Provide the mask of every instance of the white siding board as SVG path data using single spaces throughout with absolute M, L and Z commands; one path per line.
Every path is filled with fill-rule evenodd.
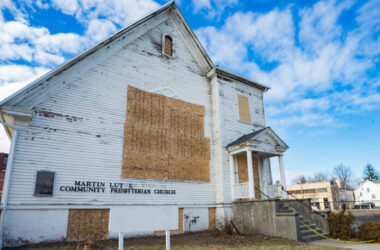
M 211 138 L 211 104 L 208 81 L 203 75 L 190 52 L 182 41 L 172 21 L 167 20 L 132 43 L 125 46 L 114 54 L 109 56 L 79 77 L 63 84 L 59 91 L 41 103 L 36 108 L 37 115 L 33 116 L 27 131 L 21 131 L 16 150 L 14 172 L 10 188 L 9 204 L 62 204 L 76 203 L 109 204 L 206 204 L 215 203 L 214 171 L 213 160 L 210 161 L 211 183 L 202 183 L 148 180 L 121 178 L 121 158 L 123 143 L 123 135 L 126 110 L 127 87 L 130 85 L 148 91 L 167 89 L 177 94 L 185 101 L 205 106 L 205 137 Z M 75 180 L 130 183 L 137 185 L 147 185 L 176 190 L 176 195 L 153 195 L 121 194 L 110 194 L 108 189 L 105 194 L 91 193 L 67 193 L 58 191 L 59 186 L 71 186 Z M 56 171 L 54 197 L 33 197 L 36 172 L 39 170 Z M 152 40 L 161 41 L 163 33 L 170 34 L 174 41 L 174 56 L 168 60 L 152 45 Z M 60 115 L 48 118 L 41 115 L 45 111 L 52 112 Z M 73 117 L 78 117 L 76 121 L 68 121 Z
M 264 127 L 265 125 L 263 101 L 263 91 L 251 86 L 233 81 L 220 78 L 218 78 L 220 103 L 219 111 L 222 118 L 220 122 L 220 141 L 222 153 L 223 156 L 221 166 L 225 185 L 224 186 L 223 199 L 227 202 L 231 202 L 231 179 L 229 159 L 229 154 L 226 148 L 227 145 L 243 135 L 247 134 Z M 239 121 L 237 102 L 237 94 L 242 94 L 248 97 L 251 116 L 251 123 L 247 123 Z

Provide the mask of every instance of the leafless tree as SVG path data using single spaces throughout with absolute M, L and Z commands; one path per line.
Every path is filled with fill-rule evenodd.
M 341 181 L 342 185 L 344 188 L 345 189 L 349 188 L 349 183 L 351 182 L 352 176 L 352 171 L 350 167 L 348 166 L 346 166 L 341 163 L 340 165 L 336 166 L 333 170 L 333 172 L 337 179 L 338 179 Z
M 303 184 L 307 183 L 307 181 L 306 177 L 302 174 L 297 176 L 293 179 L 293 182 L 292 180 L 293 184 Z
M 326 172 L 327 173 L 323 172 L 317 172 L 319 173 L 315 173 L 312 177 L 309 178 L 308 182 L 312 183 L 315 182 L 322 182 L 329 181 L 333 179 L 330 175 L 330 174 Z

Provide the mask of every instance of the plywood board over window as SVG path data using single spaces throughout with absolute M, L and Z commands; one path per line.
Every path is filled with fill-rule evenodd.
M 124 141 L 122 161 L 122 177 L 135 178 L 165 180 L 190 181 L 209 182 L 210 142 L 208 138 L 204 138 L 204 118 L 205 112 L 204 107 L 161 95 L 144 91 L 133 87 L 128 87 L 127 114 L 124 129 Z
M 238 94 L 237 96 L 238 102 L 239 120 L 243 122 L 251 123 L 250 113 L 249 104 L 249 100 L 247 96 L 245 96 Z
M 239 183 L 244 183 L 248 182 L 248 171 L 247 156 L 245 155 L 238 155 L 237 157 L 238 171 Z
M 100 239 L 108 239 L 109 214 L 109 209 L 69 209 L 68 223 L 67 234 L 67 240 L 77 240 Z

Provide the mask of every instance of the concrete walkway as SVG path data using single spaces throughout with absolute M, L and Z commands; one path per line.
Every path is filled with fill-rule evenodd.
M 380 248 L 380 243 L 359 243 L 349 244 L 341 243 L 325 239 L 321 239 L 323 240 L 319 240 L 310 242 L 308 243 L 314 245 L 326 246 L 343 248 L 361 250 L 379 250 Z

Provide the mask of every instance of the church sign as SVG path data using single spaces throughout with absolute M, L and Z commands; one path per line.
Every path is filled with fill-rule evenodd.
M 74 185 L 70 186 L 60 186 L 58 191 L 65 192 L 80 192 L 99 193 L 103 193 L 108 192 L 113 193 L 136 194 L 143 194 L 148 195 L 152 194 L 159 195 L 176 195 L 176 190 L 157 188 L 151 185 L 141 185 L 141 187 L 135 184 L 125 183 L 111 182 L 107 182 L 87 181 L 74 181 Z

